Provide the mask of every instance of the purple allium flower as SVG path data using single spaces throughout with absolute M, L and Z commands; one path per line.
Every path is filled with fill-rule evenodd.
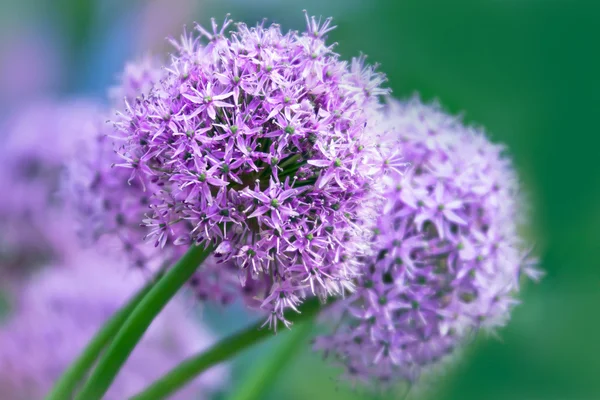
M 0 153 L 0 188 L 3 194 L 0 198 L 0 275 L 7 274 L 21 276 L 32 268 L 48 262 L 62 261 L 71 251 L 77 248 L 77 242 L 60 197 L 56 194 L 65 163 L 73 156 L 80 138 L 88 136 L 95 128 L 92 121 L 98 110 L 95 105 L 85 101 L 74 101 L 63 103 L 56 103 L 47 101 L 30 105 L 8 120 L 4 128 L 6 134 Z
M 58 377 L 80 352 L 98 329 L 143 283 L 144 279 L 134 271 L 125 271 L 110 260 L 101 258 L 95 253 L 81 253 L 65 266 L 47 268 L 29 281 L 16 302 L 16 308 L 4 326 L 0 327 L 0 389 L 3 398 L 15 399 L 38 399 L 44 396 Z M 136 349 L 108 393 L 106 399 L 122 400 L 138 392 L 186 358 L 208 347 L 214 340 L 212 334 L 189 318 L 187 308 L 178 300 L 169 304 L 153 323 Z M 177 395 L 176 399 L 193 399 L 206 398 L 206 393 L 219 389 L 227 378 L 227 367 L 221 366 L 208 371 Z
M 407 103 L 390 102 L 386 115 L 388 132 L 412 166 L 406 174 L 390 174 L 386 176 L 386 203 L 379 219 L 374 241 L 375 255 L 365 259 L 357 291 L 337 306 L 335 311 L 342 316 L 338 328 L 331 334 L 317 340 L 316 347 L 346 366 L 348 377 L 369 382 L 396 382 L 400 379 L 414 381 L 422 370 L 449 354 L 469 335 L 481 328 L 492 330 L 505 324 L 512 308 L 517 302 L 514 296 L 523 273 L 536 277 L 518 230 L 521 218 L 518 180 L 509 160 L 503 155 L 504 147 L 490 143 L 480 128 L 464 126 L 458 118 L 445 114 L 437 105 L 427 106 L 416 99 Z
M 379 87 L 385 78 L 359 58 L 350 64 L 340 61 L 332 46 L 325 45 L 324 37 L 332 28 L 330 18 L 321 23 L 307 16 L 307 33 L 282 33 L 278 25 L 249 27 L 240 23 L 232 34 L 226 34 L 229 20 L 219 29 L 213 20 L 212 33 L 198 27 L 200 37 L 184 34 L 162 80 L 147 94 L 127 103 L 115 124 L 124 141 L 118 152 L 123 160 L 117 165 L 129 173 L 127 181 L 146 188 L 150 210 L 142 221 L 156 245 L 163 248 L 194 243 L 214 242 L 220 260 L 235 263 L 243 286 L 254 280 L 266 284 L 261 307 L 273 313 L 270 323 L 283 319 L 283 309 L 296 306 L 306 295 L 326 296 L 344 293 L 358 275 L 357 256 L 367 251 L 369 199 L 372 195 L 373 175 L 380 167 L 369 120 L 378 104 L 378 97 L 388 91 Z

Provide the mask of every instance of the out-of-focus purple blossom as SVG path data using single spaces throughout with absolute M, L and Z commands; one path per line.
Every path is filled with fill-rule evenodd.
M 80 150 L 69 164 L 63 182 L 63 197 L 67 199 L 79 221 L 79 233 L 84 243 L 97 245 L 117 258 L 124 255 L 128 265 L 141 269 L 156 270 L 175 261 L 185 252 L 185 248 L 172 246 L 162 249 L 157 249 L 151 244 L 144 241 L 148 229 L 141 225 L 145 215 L 151 211 L 151 193 L 160 189 L 151 179 L 130 179 L 130 171 L 113 166 L 122 161 L 114 149 L 114 142 L 118 137 L 111 124 L 106 123 L 107 116 L 104 110 L 93 118 L 96 130 L 79 142 Z M 149 91 L 164 75 L 156 58 L 146 57 L 137 62 L 127 64 L 119 80 L 119 84 L 111 89 L 109 95 L 113 103 L 134 102 Z
M 264 300 L 269 294 L 272 288 L 271 280 L 264 276 L 260 279 L 250 279 L 245 281 L 243 285 L 240 284 L 239 269 L 238 265 L 232 260 L 224 261 L 213 255 L 208 258 L 190 280 L 189 285 L 194 296 L 202 303 L 207 302 L 216 303 L 222 305 L 228 305 L 238 300 L 253 310 L 259 310 Z
M 79 139 L 90 135 L 96 130 L 93 122 L 99 110 L 92 102 L 76 101 L 65 103 L 55 103 L 49 101 L 29 105 L 6 122 L 4 128 L 5 136 L 0 153 L 0 228 L 0 275 L 13 274 L 22 275 L 34 267 L 45 263 L 63 261 L 69 253 L 77 248 L 77 242 L 69 215 L 57 193 L 61 176 L 65 164 L 77 150 Z
M 100 258 L 96 252 L 81 253 L 79 240 L 75 234 L 73 204 L 59 190 L 66 169 L 76 157 L 106 157 L 108 171 L 117 157 L 107 133 L 104 110 L 93 103 L 82 101 L 49 102 L 32 105 L 6 123 L 7 137 L 1 151 L 0 186 L 5 194 L 0 201 L 0 263 L 3 283 L 7 274 L 22 276 L 33 267 L 52 266 L 28 279 L 20 279 L 18 285 L 10 278 L 11 292 L 18 295 L 14 314 L 0 332 L 0 391 L 8 398 L 20 399 L 41 398 L 101 325 L 144 281 L 131 270 L 114 268 L 115 259 Z M 151 327 L 142 344 L 128 364 L 109 398 L 121 399 L 133 394 L 185 358 L 209 344 L 211 336 L 187 319 L 181 304 L 173 304 Z M 205 391 L 223 381 L 224 373 L 217 369 L 199 380 L 205 384 L 193 386 L 182 398 L 195 398 L 200 387 Z M 129 98 L 142 80 L 124 79 L 122 95 Z M 100 199 L 105 206 L 107 198 L 123 210 L 129 210 L 126 198 L 109 197 Z M 131 67 L 128 72 L 136 76 L 148 76 Z M 92 233 L 93 224 L 87 224 L 84 233 Z M 137 246 L 143 236 L 135 236 Z M 142 215 L 139 207 L 136 222 Z M 100 153 L 89 153 L 90 148 Z
M 23 399 L 42 398 L 65 369 L 80 352 L 106 319 L 119 309 L 134 292 L 143 285 L 144 280 L 138 272 L 120 268 L 111 260 L 100 257 L 95 253 L 84 253 L 70 259 L 68 266 L 47 268 L 28 282 L 15 302 L 16 307 L 6 324 L 0 328 L 0 388 L 3 398 L 18 400 Z M 108 393 L 106 399 L 123 400 L 141 390 L 184 359 L 208 347 L 215 340 L 210 332 L 190 319 L 186 307 L 177 300 L 170 303 L 150 327 Z M 207 394 L 219 389 L 227 379 L 228 372 L 226 366 L 220 366 L 206 372 L 174 397 L 178 399 L 192 399 L 207 398 Z
M 160 66 L 159 59 L 148 55 L 135 62 L 128 62 L 119 78 L 119 84 L 109 90 L 109 96 L 113 104 L 122 104 L 123 100 L 131 103 L 135 101 L 138 96 L 147 95 L 153 86 L 161 80 L 164 75 L 164 73 Z
M 391 100 L 386 111 L 386 126 L 382 127 L 394 139 L 399 139 L 402 153 L 412 165 L 406 174 L 389 173 L 386 177 L 386 202 L 379 220 L 374 241 L 375 255 L 364 260 L 362 276 L 358 278 L 357 292 L 336 306 L 335 313 L 341 316 L 340 324 L 333 333 L 317 340 L 316 347 L 345 366 L 347 375 L 355 380 L 390 383 L 404 379 L 414 382 L 423 370 L 450 354 L 470 335 L 482 328 L 492 330 L 505 324 L 516 301 L 515 294 L 519 288 L 519 280 L 523 274 L 536 278 L 525 244 L 517 232 L 522 219 L 519 185 L 510 161 L 504 154 L 504 146 L 490 143 L 480 128 L 463 126 L 461 119 L 446 114 L 436 105 L 423 105 L 416 99 L 405 104 Z
M 98 184 L 111 186 L 115 197 L 130 199 L 126 185 L 134 186 L 132 199 L 146 199 L 149 210 L 143 219 L 130 226 L 144 225 L 151 240 L 160 248 L 186 247 L 193 243 L 217 243 L 218 261 L 235 264 L 242 286 L 260 284 L 256 294 L 264 309 L 273 313 L 272 323 L 283 319 L 283 311 L 310 295 L 324 297 L 345 293 L 359 274 L 357 257 L 369 251 L 366 240 L 371 232 L 370 199 L 373 195 L 374 173 L 394 165 L 382 163 L 374 144 L 377 139 L 369 117 L 377 113 L 378 97 L 388 91 L 379 87 L 385 78 L 358 58 L 348 64 L 339 60 L 332 47 L 325 44 L 324 37 L 332 28 L 330 18 L 322 22 L 307 16 L 307 32 L 283 34 L 278 25 L 250 27 L 240 23 L 232 34 L 226 34 L 229 19 L 219 28 L 214 21 L 211 33 L 198 26 L 199 37 L 185 34 L 179 42 L 173 42 L 177 49 L 161 81 L 147 93 L 128 100 L 115 124 L 122 141 L 118 148 L 121 161 L 113 171 L 114 185 L 101 179 Z M 204 272 L 199 272 L 198 282 L 205 282 Z M 197 284 L 198 291 L 207 289 Z M 139 187 L 146 189 L 142 197 Z

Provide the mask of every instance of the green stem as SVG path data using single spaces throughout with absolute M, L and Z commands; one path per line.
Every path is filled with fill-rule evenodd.
M 100 400 L 106 392 L 133 350 L 154 319 L 178 291 L 189 279 L 199 266 L 213 250 L 211 245 L 205 249 L 194 245 L 188 251 L 173 267 L 168 270 L 165 274 L 142 300 L 129 316 L 106 351 L 102 356 L 93 372 L 80 393 L 76 396 L 77 400 Z
M 296 354 L 305 343 L 313 328 L 312 321 L 304 321 L 295 325 L 291 332 L 286 335 L 283 342 L 275 350 L 272 354 L 264 358 L 263 362 L 256 367 L 252 369 L 248 376 L 229 398 L 232 400 L 259 400 L 265 398 L 265 392 L 273 382 L 277 381 L 278 377 L 283 371 L 287 364 L 291 362 Z
M 273 335 L 272 331 L 268 329 L 261 329 L 261 323 L 257 323 L 242 331 L 232 335 L 218 342 L 205 352 L 187 359 L 142 392 L 134 396 L 129 400 L 147 400 L 164 399 L 178 390 L 203 372 L 215 365 L 230 358 L 245 349 Z M 299 308 L 300 313 L 292 312 L 286 314 L 286 319 L 292 322 L 298 322 L 310 319 L 316 316 L 323 307 L 318 299 L 313 298 L 304 302 Z
M 278 165 L 280 168 L 284 168 L 288 165 L 294 163 L 296 163 L 301 157 L 302 156 L 298 154 L 293 156 L 292 156 L 285 159 Z
M 62 400 L 71 398 L 73 392 L 80 381 L 87 373 L 105 347 L 119 330 L 128 317 L 142 299 L 150 290 L 155 283 L 160 277 L 160 275 L 144 287 L 123 307 L 119 310 L 109 319 L 92 339 L 81 354 L 62 375 L 55 385 L 50 393 L 46 396 L 46 400 Z

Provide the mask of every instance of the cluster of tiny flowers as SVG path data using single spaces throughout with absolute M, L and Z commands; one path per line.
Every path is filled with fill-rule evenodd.
M 97 254 L 80 253 L 80 257 L 71 258 L 71 265 L 49 267 L 28 281 L 15 301 L 16 307 L 6 324 L 0 328 L 0 389 L 3 398 L 18 400 L 42 399 L 61 374 L 85 347 L 89 340 L 102 325 L 143 283 L 141 276 L 130 271 L 120 270 L 111 260 L 99 258 Z M 150 327 L 108 393 L 106 399 L 122 400 L 136 394 L 182 360 L 208 347 L 214 340 L 209 332 L 188 318 L 188 311 L 181 302 L 175 301 L 168 305 Z M 201 396 L 220 388 L 227 378 L 227 367 L 221 366 L 208 371 L 174 397 L 180 400 L 206 398 Z
M 315 295 L 323 298 L 346 292 L 359 274 L 358 256 L 368 252 L 369 221 L 374 219 L 367 204 L 372 204 L 374 174 L 382 168 L 392 168 L 398 159 L 384 163 L 374 145 L 375 136 L 368 118 L 378 106 L 378 98 L 387 91 L 379 86 L 385 79 L 357 58 L 350 63 L 342 62 L 323 38 L 332 29 L 329 18 L 321 23 L 307 16 L 308 32 L 283 34 L 277 25 L 250 28 L 240 23 L 232 34 L 224 33 L 230 21 L 210 32 L 198 27 L 199 37 L 184 35 L 161 80 L 148 93 L 128 102 L 114 125 L 124 141 L 118 151 L 123 160 L 117 166 L 130 174 L 126 182 L 144 187 L 150 210 L 143 222 L 158 247 L 214 243 L 219 261 L 234 263 L 243 287 L 251 281 L 261 282 L 248 290 L 262 297 L 262 307 L 272 313 L 268 323 L 285 322 L 283 311 L 288 308 L 295 309 L 305 296 Z M 196 282 L 207 282 L 201 272 Z
M 9 275 L 13 277 L 22 276 L 32 269 L 45 263 L 64 260 L 67 255 L 77 247 L 77 241 L 73 234 L 60 197 L 57 193 L 66 161 L 71 157 L 76 150 L 79 137 L 88 135 L 95 128 L 90 122 L 98 111 L 96 106 L 88 102 L 76 101 L 59 104 L 48 101 L 29 105 L 6 122 L 3 130 L 5 135 L 0 152 L 0 188 L 3 194 L 0 199 L 0 274 L 4 276 Z
M 481 130 L 473 127 L 465 127 L 459 119 L 446 114 L 436 106 L 422 105 L 418 99 L 402 104 L 392 100 L 387 110 L 388 132 L 400 140 L 399 145 L 405 158 L 413 166 L 404 174 L 390 174 L 386 175 L 386 203 L 380 216 L 373 243 L 375 254 L 365 260 L 357 291 L 335 309 L 343 317 L 336 331 L 317 340 L 316 347 L 346 366 L 347 374 L 357 380 L 385 382 L 394 382 L 400 379 L 414 381 L 425 368 L 434 365 L 480 328 L 495 329 L 507 321 L 511 309 L 517 302 L 513 294 L 518 290 L 520 276 L 524 273 L 536 279 L 537 274 L 518 234 L 520 211 L 518 182 L 510 161 L 502 155 L 504 147 L 490 143 Z

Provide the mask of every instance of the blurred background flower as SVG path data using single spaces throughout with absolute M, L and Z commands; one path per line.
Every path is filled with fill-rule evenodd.
M 128 300 L 145 282 L 139 271 L 126 271 L 112 261 L 92 252 L 84 252 L 69 260 L 68 265 L 50 266 L 27 282 L 15 300 L 14 310 L 5 325 L 0 330 L 0 388 L 5 398 L 13 400 L 41 399 L 51 389 L 54 382 L 78 355 L 102 324 Z M 184 359 L 208 347 L 216 338 L 205 328 L 192 320 L 188 310 L 179 298 L 168 305 L 150 327 L 106 396 L 107 400 L 122 400 L 137 393 Z M 210 398 L 210 394 L 224 385 L 227 377 L 227 367 L 221 365 L 203 374 L 173 398 L 182 400 Z
M 16 111 L 2 123 L 4 133 L 0 150 L 0 189 L 4 194 L 0 199 L 0 278 L 0 285 L 4 285 L 10 280 L 24 277 L 44 264 L 64 262 L 72 253 L 77 252 L 79 245 L 73 226 L 72 216 L 68 211 L 59 193 L 65 166 L 75 154 L 80 141 L 92 136 L 98 130 L 95 121 L 99 108 L 95 103 L 79 99 L 63 103 L 46 99 L 34 101 Z
M 536 263 L 529 257 L 529 246 L 519 235 L 523 204 L 517 177 L 503 146 L 489 142 L 483 130 L 472 126 L 464 126 L 460 118 L 446 114 L 438 105 L 424 105 L 416 98 L 406 102 L 389 99 L 384 119 L 379 125 L 402 152 L 410 167 L 405 173 L 391 173 L 382 178 L 385 183 L 385 201 L 372 243 L 375 250 L 372 256 L 364 258 L 363 275 L 357 279 L 357 291 L 334 306 L 331 318 L 340 321 L 328 335 L 318 338 L 316 344 L 329 357 L 346 367 L 346 375 L 353 380 L 389 385 L 404 380 L 410 383 L 417 382 L 421 374 L 451 355 L 480 330 L 492 332 L 506 325 L 512 310 L 518 302 L 516 296 L 523 276 L 538 278 L 541 273 L 530 267 Z
M 161 36 L 178 36 L 182 26 L 195 20 L 207 26 L 210 16 L 220 18 L 230 11 L 233 19 L 253 24 L 265 17 L 287 28 L 301 29 L 304 23 L 298 12 L 305 8 L 313 15 L 333 16 L 337 29 L 328 37 L 345 59 L 361 51 L 369 55 L 368 62 L 380 62 L 396 98 L 407 98 L 418 90 L 426 103 L 436 98 L 452 113 L 464 112 L 464 120 L 485 126 L 493 141 L 506 143 L 531 204 L 533 224 L 525 233 L 534 244 L 547 275 L 539 285 L 528 285 L 523 292 L 523 304 L 515 308 L 511 324 L 498 332 L 500 340 L 478 340 L 466 351 L 458 365 L 448 368 L 423 392 L 411 392 L 408 398 L 516 400 L 543 399 L 599 399 L 600 343 L 596 339 L 600 324 L 593 307 L 600 302 L 600 164 L 597 159 L 600 136 L 596 135 L 600 87 L 600 63 L 594 38 L 600 37 L 598 2 L 557 0 L 457 0 L 452 2 L 427 0 L 278 1 L 206 0 L 168 2 L 162 1 L 26 1 L 3 2 L 0 8 L 0 100 L 2 125 L 30 101 L 48 96 L 60 98 L 76 95 L 91 98 L 105 98 L 106 88 L 112 85 L 126 62 L 144 56 L 151 50 L 170 49 Z M 352 389 L 335 379 L 340 372 L 329 367 L 315 354 L 303 351 L 280 375 L 265 399 L 372 399 L 367 392 Z M 241 326 L 250 318 L 238 308 L 204 308 L 203 316 L 221 335 Z M 233 365 L 232 386 L 244 379 L 254 360 L 269 357 L 279 337 L 247 353 Z M 9 129 L 0 131 L 3 141 Z

